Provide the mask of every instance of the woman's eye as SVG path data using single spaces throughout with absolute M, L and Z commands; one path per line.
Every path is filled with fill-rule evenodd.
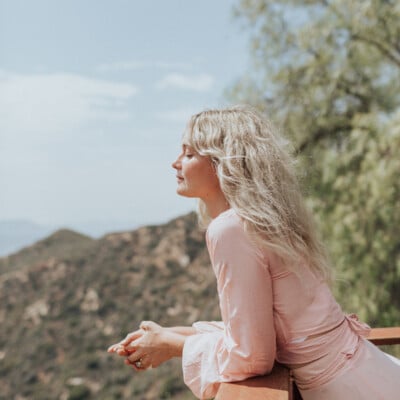
M 190 159 L 191 158 L 195 155 L 191 153 L 187 153 L 186 155 L 185 153 L 185 157 Z

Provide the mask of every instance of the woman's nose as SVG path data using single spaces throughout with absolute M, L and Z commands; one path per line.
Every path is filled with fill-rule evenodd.
M 175 169 L 179 169 L 180 167 L 180 157 L 179 157 L 172 163 L 172 167 Z

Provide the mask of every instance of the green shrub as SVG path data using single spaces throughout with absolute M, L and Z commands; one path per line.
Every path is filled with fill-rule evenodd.
M 70 391 L 69 395 L 68 400 L 82 400 L 89 399 L 91 394 L 90 389 L 86 386 L 82 384 L 83 385 L 78 385 L 71 388 Z

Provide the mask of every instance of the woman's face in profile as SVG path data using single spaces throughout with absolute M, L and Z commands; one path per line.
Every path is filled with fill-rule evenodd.
M 173 163 L 172 166 L 177 172 L 176 176 L 178 185 L 176 190 L 178 194 L 187 197 L 194 197 L 199 198 L 205 201 L 211 200 L 217 195 L 221 195 L 221 190 L 216 172 L 210 158 L 199 154 L 187 144 L 183 144 L 181 153 Z

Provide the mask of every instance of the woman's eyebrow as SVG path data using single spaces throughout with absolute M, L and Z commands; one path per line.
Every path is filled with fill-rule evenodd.
M 187 143 L 183 143 L 182 146 L 183 151 L 189 150 L 187 151 L 193 151 L 193 152 L 195 151 L 193 147 L 189 144 Z

